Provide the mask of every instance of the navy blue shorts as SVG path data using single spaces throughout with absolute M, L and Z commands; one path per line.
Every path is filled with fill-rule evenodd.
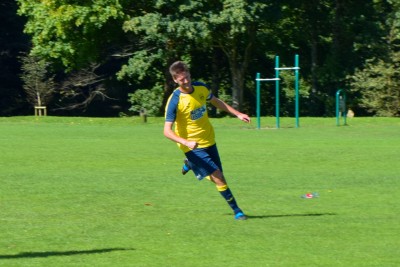
M 189 164 L 197 179 L 201 180 L 214 172 L 219 169 L 222 173 L 222 166 L 220 158 L 217 147 L 215 144 L 213 146 L 205 148 L 198 148 L 185 153 L 186 156 L 189 162 Z

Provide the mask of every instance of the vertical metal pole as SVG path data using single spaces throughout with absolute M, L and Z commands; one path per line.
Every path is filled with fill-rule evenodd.
M 295 110 L 296 124 L 296 128 L 300 127 L 299 126 L 299 68 L 299 56 L 297 53 L 295 56 Z
M 279 82 L 280 84 L 279 77 L 279 56 L 276 56 L 275 59 L 275 77 L 277 80 L 275 81 L 276 93 L 275 92 L 276 98 L 276 128 L 280 128 L 280 120 L 279 116 L 280 110 L 279 103 L 280 105 L 279 92 Z
M 336 125 L 338 126 L 340 125 L 339 116 L 339 107 L 340 95 L 341 89 L 339 89 L 336 93 Z
M 344 90 L 343 95 L 343 99 L 344 103 L 343 101 L 344 108 L 343 106 L 344 113 L 343 115 L 344 125 L 347 125 L 346 118 L 347 120 L 347 113 L 346 98 L 346 94 Z
M 257 129 L 260 129 L 260 79 L 260 73 L 257 73 L 256 76 L 256 92 L 257 100 L 256 104 L 257 122 Z

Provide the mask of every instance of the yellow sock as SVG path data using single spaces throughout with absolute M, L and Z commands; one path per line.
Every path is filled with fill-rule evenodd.
M 218 191 L 220 192 L 225 191 L 229 188 L 228 187 L 227 185 L 219 186 L 218 185 L 216 186 Z
M 240 211 L 241 211 L 237 204 L 235 199 L 231 191 L 228 186 L 229 185 L 218 186 L 217 184 L 217 189 L 220 193 L 222 197 L 226 200 L 229 205 L 233 210 L 235 213 L 235 214 Z

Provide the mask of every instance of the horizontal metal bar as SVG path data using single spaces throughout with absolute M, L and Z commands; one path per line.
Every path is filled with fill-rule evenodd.
M 256 79 L 256 81 L 273 81 L 280 80 L 280 78 L 269 78 L 263 79 L 259 78 L 261 79 Z
M 275 70 L 298 70 L 301 68 L 299 67 L 284 67 L 280 68 L 275 68 Z

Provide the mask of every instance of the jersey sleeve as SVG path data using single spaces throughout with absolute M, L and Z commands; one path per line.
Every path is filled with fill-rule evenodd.
M 174 122 L 176 119 L 177 112 L 177 108 L 179 101 L 180 90 L 175 90 L 168 100 L 166 105 L 165 112 L 165 121 L 168 122 Z
M 198 86 L 202 86 L 206 88 L 207 88 L 208 92 L 207 98 L 205 99 L 210 100 L 213 96 L 213 95 L 212 91 L 208 85 L 202 82 L 195 82 L 192 84 Z

